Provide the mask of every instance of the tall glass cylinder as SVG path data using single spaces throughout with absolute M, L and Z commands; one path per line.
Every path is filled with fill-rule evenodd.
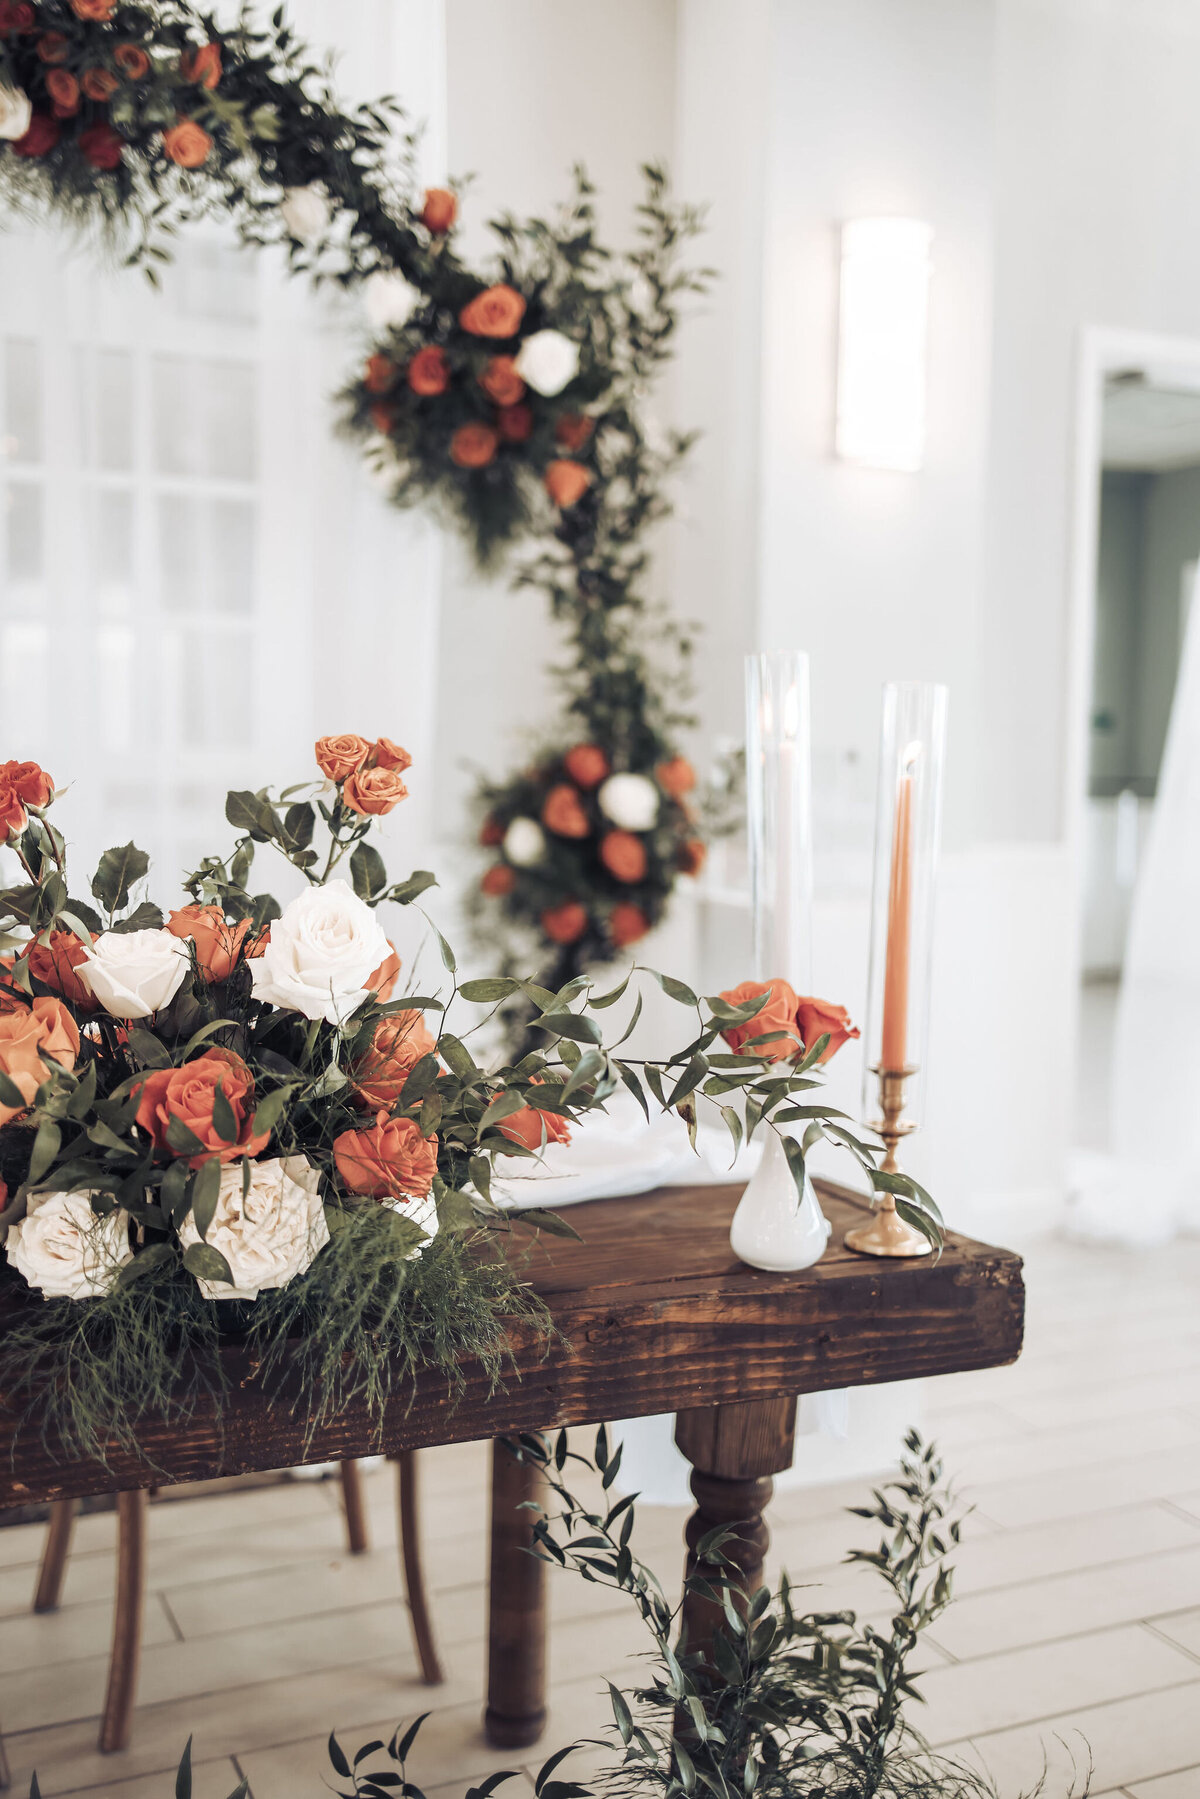
M 904 1126 L 915 1129 L 922 1121 L 925 1094 L 936 875 L 939 851 L 948 694 L 944 686 L 925 683 L 890 683 L 884 689 L 877 805 L 864 1070 L 864 1118 L 879 1116 L 881 1089 L 891 1084 L 903 1095 Z
M 811 992 L 812 910 L 811 720 L 808 657 L 801 652 L 759 653 L 746 657 L 747 767 L 748 837 L 756 980 L 783 977 L 802 995 Z

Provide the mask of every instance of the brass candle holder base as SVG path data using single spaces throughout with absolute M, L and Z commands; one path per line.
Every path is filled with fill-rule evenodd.
M 922 1233 L 903 1220 L 896 1211 L 894 1195 L 884 1192 L 874 1199 L 875 1212 L 870 1224 L 847 1232 L 844 1240 L 846 1247 L 860 1253 L 884 1257 L 914 1257 L 931 1253 L 932 1245 Z M 879 1078 L 882 1118 L 872 1127 L 884 1141 L 886 1151 L 881 1171 L 893 1173 L 900 1172 L 896 1151 L 901 1139 L 914 1131 L 917 1126 L 902 1117 L 906 1082 L 917 1069 L 909 1066 L 899 1070 L 873 1069 Z

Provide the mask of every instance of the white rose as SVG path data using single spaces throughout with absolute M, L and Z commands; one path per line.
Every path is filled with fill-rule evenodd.
M 15 141 L 24 136 L 29 129 L 32 119 L 32 106 L 28 95 L 22 90 L 0 84 L 0 140 Z
M 557 396 L 575 376 L 579 370 L 580 354 L 578 344 L 554 329 L 545 329 L 529 335 L 521 345 L 515 363 L 516 371 L 529 386 L 544 396 Z
M 546 846 L 545 837 L 540 825 L 531 818 L 521 816 L 512 820 L 505 833 L 502 846 L 504 854 L 510 863 L 517 867 L 533 867 L 543 860 Z
M 189 945 L 165 928 L 126 932 L 108 931 L 101 934 L 86 952 L 86 961 L 79 966 L 78 977 L 111 1016 L 125 1020 L 145 1019 L 170 1003 L 190 970 Z
M 217 1206 L 204 1241 L 227 1259 L 234 1283 L 197 1279 L 205 1298 L 253 1300 L 262 1290 L 283 1287 L 306 1270 L 330 1238 L 319 1188 L 319 1173 L 303 1155 L 249 1163 L 249 1185 L 243 1198 L 242 1162 L 223 1165 Z M 178 1232 L 184 1248 L 201 1241 L 191 1212 Z
M 281 918 L 272 923 L 264 954 L 252 962 L 252 995 L 256 999 L 336 1025 L 348 1018 L 365 1000 L 370 978 L 393 952 L 373 910 L 357 897 L 345 881 L 340 878 L 307 890 L 285 908 Z
M 287 188 L 280 209 L 284 223 L 291 235 L 302 243 L 313 243 L 322 238 L 328 231 L 331 219 L 331 207 L 325 194 L 319 186 L 312 186 Z
M 643 776 L 631 773 L 619 773 L 611 776 L 600 787 L 597 797 L 600 808 L 613 823 L 623 829 L 636 832 L 650 831 L 656 823 L 659 810 L 659 792 L 650 780 Z
M 431 1193 L 404 1199 L 388 1199 L 381 1201 L 400 1216 L 410 1220 L 426 1233 L 426 1239 L 430 1240 L 438 1234 L 439 1222 L 436 1203 Z M 428 1245 L 428 1241 L 417 1244 L 404 1259 L 411 1260 L 419 1258 Z
M 121 1268 L 133 1255 L 129 1240 L 129 1214 L 120 1208 L 102 1218 L 93 1213 L 88 1190 L 44 1192 L 30 1196 L 26 1216 L 9 1228 L 6 1245 L 7 1260 L 35 1290 L 40 1290 L 45 1298 L 62 1297 L 78 1300 L 107 1294 Z
M 418 293 L 399 272 L 379 270 L 373 273 L 364 284 L 362 292 L 364 307 L 369 324 L 376 330 L 398 328 L 407 322 L 420 297 Z

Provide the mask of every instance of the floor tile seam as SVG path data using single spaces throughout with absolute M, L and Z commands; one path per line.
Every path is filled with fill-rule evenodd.
M 1180 1643 L 1158 1627 L 1158 1617 L 1171 1614 L 1161 1614 L 1152 1619 L 1142 1618 L 1139 1622 L 1141 1628 L 1148 1634 L 1179 1652 L 1198 1665 L 1200 1665 L 1200 1651 L 1195 1651 Z M 1176 1616 L 1185 1616 L 1190 1612 L 1196 1611 L 1198 1607 L 1188 1607 L 1181 1610 Z
M 970 1732 L 970 1740 L 983 1741 L 1015 1731 L 1051 1724 L 1058 1720 L 1069 1720 L 1080 1712 L 1102 1709 L 1131 1700 L 1147 1698 L 1160 1693 L 1178 1691 L 1197 1684 L 1194 1679 L 1171 1681 L 1100 1699 L 1080 1702 L 1062 1711 L 1020 1719 L 989 1727 L 977 1728 Z M 932 1746 L 937 1749 L 965 1739 L 960 1733 Z

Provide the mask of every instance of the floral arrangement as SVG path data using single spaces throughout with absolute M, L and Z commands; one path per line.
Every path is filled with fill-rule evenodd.
M 424 1362 L 458 1379 L 467 1354 L 500 1375 L 513 1319 L 537 1320 L 540 1308 L 499 1239 L 514 1221 L 490 1201 L 496 1158 L 534 1158 L 624 1083 L 648 1112 L 647 1093 L 694 1124 L 697 1095 L 719 1103 L 736 1146 L 763 1121 L 778 1129 L 803 1116 L 809 1135 L 788 1149 L 799 1183 L 814 1131 L 849 1146 L 875 1182 L 933 1208 L 911 1181 L 875 1170 L 873 1153 L 832 1114 L 794 1100 L 818 1082 L 811 1070 L 853 1029 L 840 1011 L 792 997 L 780 1027 L 781 983 L 752 986 L 701 1002 L 683 983 L 652 976 L 698 1019 L 689 1043 L 661 1062 L 636 1062 L 604 1049 L 597 1015 L 623 997 L 630 980 L 600 996 L 581 978 L 552 991 L 511 976 L 457 983 L 453 951 L 438 935 L 448 992 L 399 992 L 401 960 L 379 921 L 381 906 L 410 907 L 435 879 L 425 871 L 392 883 L 370 831 L 404 799 L 408 754 L 392 741 L 344 733 L 316 743 L 319 777 L 284 792 L 231 791 L 225 812 L 238 837 L 227 856 L 206 858 L 183 882 L 188 902 L 167 913 L 141 894 L 149 859 L 132 843 L 104 852 L 84 901 L 70 891 L 51 775 L 31 761 L 0 764 L 0 835 L 25 879 L 0 891 L 0 926 L 8 945 L 0 965 L 0 1275 L 11 1299 L 0 1344 L 0 1393 L 78 1451 L 102 1457 L 107 1440 L 135 1442 L 139 1417 L 191 1405 L 202 1390 L 222 1397 L 221 1339 L 232 1330 L 248 1341 L 268 1382 L 298 1366 L 314 1423 L 358 1393 L 376 1410 Z M 497 1068 L 480 1066 L 467 1040 L 517 994 L 534 1004 L 539 1048 Z M 282 855 L 306 885 L 286 906 L 248 885 L 262 846 Z M 450 1012 L 461 1005 L 485 1007 L 485 1017 L 451 1031 Z M 567 1229 L 536 1209 L 514 1215 L 532 1228 Z

